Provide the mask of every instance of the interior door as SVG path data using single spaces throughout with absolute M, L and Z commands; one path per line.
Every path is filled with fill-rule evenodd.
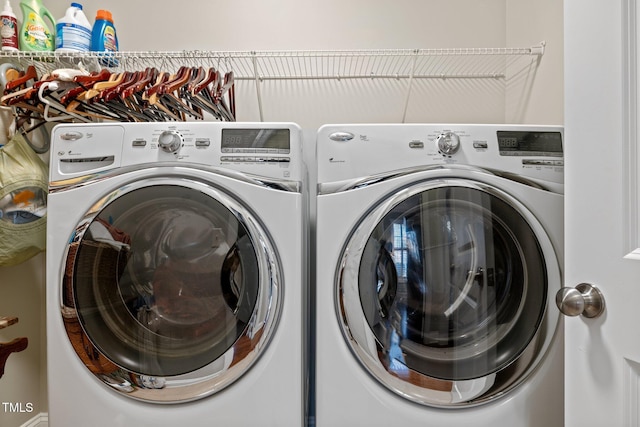
M 565 65 L 566 213 L 566 269 L 565 286 L 572 288 L 583 282 L 597 286 L 604 296 L 606 307 L 599 317 L 588 318 L 582 315 L 565 319 L 565 337 L 566 426 L 640 426 L 640 339 L 635 291 L 640 280 L 639 183 L 637 96 L 637 29 L 636 0 L 564 0 Z M 573 292 L 574 309 L 582 303 Z

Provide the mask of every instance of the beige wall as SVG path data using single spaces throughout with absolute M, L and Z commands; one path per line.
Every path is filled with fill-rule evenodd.
M 292 50 L 388 48 L 459 47 L 498 46 L 504 44 L 504 24 L 505 13 L 504 0 L 456 0 L 452 1 L 432 0 L 323 0 L 240 0 L 231 2 L 188 0 L 177 2 L 147 0 L 109 2 L 123 50 L 178 50 L 189 49 L 212 50 Z M 105 1 L 85 0 L 83 4 L 89 18 L 93 19 L 96 8 L 105 6 Z M 56 17 L 63 12 L 63 7 L 57 7 Z M 135 16 L 144 16 L 144 20 L 135 20 Z
M 39 413 L 47 411 L 46 390 L 45 350 L 44 285 L 44 254 L 41 254 L 17 266 L 11 267 L 0 267 L 0 316 L 19 316 L 19 323 L 0 330 L 0 342 L 7 342 L 19 337 L 27 337 L 29 341 L 26 351 L 10 354 L 5 367 L 5 374 L 0 380 L 0 426 L 12 427 L 19 426 Z M 9 404 L 13 404 L 17 412 L 12 412 Z M 32 404 L 31 410 L 26 404 Z M 22 405 L 17 408 L 15 404 Z
M 563 110 L 564 106 L 563 93 L 563 2 L 555 0 L 539 0 L 535 1 L 517 0 L 506 0 L 506 32 L 507 46 L 513 47 L 534 45 L 541 41 L 546 41 L 545 52 L 533 79 L 527 80 L 520 75 L 510 75 L 507 85 L 507 93 L 505 115 L 505 122 L 536 124 L 563 124 Z
M 504 47 L 506 43 L 504 0 L 396 0 L 332 0 L 320 1 L 279 0 L 275 1 L 247 0 L 231 2 L 185 0 L 180 3 L 185 13 L 174 10 L 165 13 L 159 2 L 144 1 L 128 2 L 114 2 L 111 6 L 122 50 L 135 51 L 153 50 L 176 51 L 187 49 L 234 51 L 391 49 L 482 47 Z M 285 81 L 266 81 L 261 83 L 263 118 L 268 121 L 293 121 L 305 128 L 316 128 L 325 123 L 336 122 L 398 122 L 403 119 L 408 80 L 344 80 Z M 407 122 L 449 122 L 453 121 L 490 122 L 504 122 L 505 102 L 505 83 L 487 80 L 472 83 L 452 80 L 420 80 L 413 84 L 406 116 Z M 254 121 L 260 118 L 254 81 L 239 81 L 236 90 L 239 120 Z M 104 2 L 92 0 L 83 2 L 87 15 L 93 19 L 96 8 Z M 133 16 L 146 16 L 143 21 L 133 20 Z M 55 16 L 60 15 L 65 7 L 59 9 Z
M 232 2 L 189 0 L 176 1 L 160 0 L 122 1 L 84 0 L 83 5 L 91 22 L 98 7 L 108 7 L 113 14 L 122 51 L 231 50 L 317 50 L 533 46 L 545 39 L 546 51 L 539 64 L 512 64 L 507 81 L 422 81 L 413 86 L 406 118 L 407 122 L 505 122 L 562 124 L 562 3 L 555 0 L 400 0 L 393 1 L 373 0 L 279 0 L 275 1 L 243 0 Z M 6 414 L 0 405 L 0 426 L 17 427 L 39 412 L 46 412 L 44 325 L 44 257 L 40 256 L 20 266 L 0 269 L 0 315 L 18 315 L 20 324 L 0 331 L 0 340 L 7 341 L 16 336 L 29 336 L 29 350 L 10 356 L 6 375 L 0 381 L 0 400 L 35 404 L 33 414 Z M 327 122 L 396 122 L 402 119 L 406 83 L 380 80 L 348 82 L 330 81 L 317 82 L 268 82 L 262 84 L 265 119 L 295 121 L 308 130 Z M 259 120 L 254 83 L 245 82 L 238 85 L 239 120 Z M 45 1 L 55 17 L 62 17 L 68 3 Z M 17 0 L 10 0 L 17 15 L 21 15 Z

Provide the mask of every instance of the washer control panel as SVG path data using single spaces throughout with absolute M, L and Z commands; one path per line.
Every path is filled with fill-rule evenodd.
M 297 125 L 290 123 L 189 122 L 174 122 L 170 123 L 111 123 L 89 124 L 62 124 L 55 127 L 52 136 L 52 164 L 61 178 L 80 175 L 120 167 L 157 163 L 193 164 L 225 168 L 271 178 L 299 180 L 303 177 L 301 131 Z

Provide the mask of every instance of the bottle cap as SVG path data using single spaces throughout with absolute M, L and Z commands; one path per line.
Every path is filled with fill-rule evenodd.
M 83 9 L 83 7 L 80 3 L 72 2 L 71 5 L 71 7 L 75 7 L 81 10 Z
M 107 10 L 98 10 L 96 16 L 96 20 L 102 19 L 105 20 L 112 22 L 113 22 L 113 20 L 111 12 Z
M 9 0 L 6 0 L 5 6 L 4 8 L 4 12 L 14 13 L 13 12 L 13 11 Z

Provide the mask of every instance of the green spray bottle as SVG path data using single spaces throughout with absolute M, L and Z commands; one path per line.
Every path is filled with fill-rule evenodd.
M 52 24 L 53 29 L 56 25 L 55 19 L 42 3 L 41 0 L 21 0 L 20 5 L 23 16 L 21 30 L 19 34 L 19 49 L 22 51 L 53 51 L 55 48 L 55 36 L 45 23 L 44 18 L 48 18 Z

